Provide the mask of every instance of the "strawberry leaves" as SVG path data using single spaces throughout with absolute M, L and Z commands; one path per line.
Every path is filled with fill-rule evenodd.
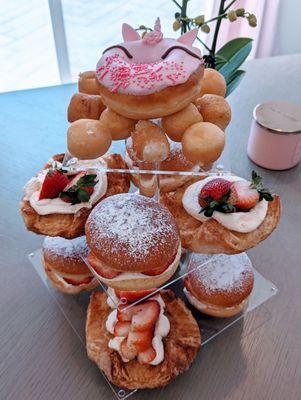
M 262 179 L 253 169 L 252 174 L 252 180 L 251 187 L 257 190 L 259 194 L 259 200 L 260 202 L 263 198 L 264 199 L 267 201 L 272 201 L 273 199 L 273 197 L 269 190 L 269 189 L 263 187 L 262 180 Z
M 86 174 L 79 179 L 74 185 L 70 187 L 66 190 L 61 192 L 59 196 L 63 201 L 70 203 L 73 205 L 76 204 L 89 201 L 94 189 L 93 189 L 97 182 L 96 180 L 97 174 Z
M 229 189 L 219 200 L 215 200 L 211 197 L 209 196 L 204 199 L 207 204 L 207 205 L 201 208 L 200 213 L 204 212 L 205 217 L 212 217 L 214 211 L 219 211 L 225 213 L 231 213 L 236 211 L 236 210 L 234 206 L 231 202 L 228 202 L 229 199 L 231 194 L 231 190 Z

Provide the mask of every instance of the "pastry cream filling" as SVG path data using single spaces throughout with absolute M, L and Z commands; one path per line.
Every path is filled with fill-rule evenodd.
M 160 274 L 154 276 L 150 276 L 142 273 L 143 272 L 123 272 L 119 275 L 113 278 L 105 278 L 100 275 L 93 269 L 95 275 L 102 281 L 106 283 L 107 282 L 115 282 L 119 281 L 137 279 L 152 280 L 155 278 L 160 277 L 165 275 L 169 272 L 172 271 L 175 266 L 179 264 L 180 259 L 181 255 L 181 243 L 180 243 L 174 260 L 169 266 L 169 267 Z
M 247 304 L 248 300 L 248 298 L 244 299 L 242 302 L 237 305 L 229 307 L 220 306 L 211 304 L 206 302 L 202 302 L 195 297 L 192 293 L 185 288 L 184 287 L 183 291 L 188 300 L 193 306 L 201 311 L 204 310 L 210 310 L 214 312 L 227 311 L 233 311 L 238 310 L 242 308 Z
M 152 346 L 155 350 L 156 354 L 155 358 L 148 364 L 153 365 L 157 365 L 161 363 L 164 359 L 164 347 L 162 339 L 167 336 L 170 330 L 170 324 L 168 318 L 164 314 L 165 304 L 160 294 L 156 294 L 146 300 L 154 300 L 158 302 L 160 306 L 160 313 L 157 321 L 155 326 L 154 335 L 152 341 Z M 106 321 L 106 327 L 107 331 L 114 335 L 114 328 L 117 321 L 117 309 L 114 309 L 109 315 Z M 124 362 L 130 361 L 122 356 L 120 349 L 121 344 L 125 337 L 115 337 L 109 341 L 108 346 L 112 349 L 118 352 Z M 114 295 L 117 297 L 114 290 Z
M 268 208 L 268 203 L 264 198 L 260 201 L 251 209 L 247 212 L 243 212 L 225 213 L 214 211 L 212 217 L 206 217 L 204 213 L 200 213 L 201 206 L 200 206 L 198 197 L 201 190 L 205 184 L 212 180 L 217 178 L 219 176 L 212 176 L 188 186 L 183 196 L 182 201 L 184 209 L 194 218 L 204 223 L 208 218 L 212 218 L 228 229 L 231 230 L 243 233 L 251 232 L 258 228 L 260 224 L 264 221 Z M 244 181 L 244 179 L 236 176 L 220 176 L 231 182 L 240 181 Z
M 82 208 L 86 208 L 90 209 L 95 203 L 103 197 L 107 190 L 107 176 L 105 172 L 100 169 L 106 166 L 103 160 L 99 159 L 95 160 L 87 160 L 79 161 L 71 166 L 69 169 L 69 174 L 74 174 L 81 171 L 86 171 L 91 174 L 96 174 L 97 183 L 94 187 L 94 190 L 88 202 L 84 202 L 72 205 L 69 203 L 63 201 L 59 198 L 39 200 L 40 191 L 47 172 L 46 170 L 42 170 L 36 177 L 31 178 L 25 186 L 24 189 L 25 194 L 24 199 L 29 201 L 32 208 L 40 215 L 45 215 L 58 213 L 59 214 L 74 214 Z M 62 164 L 58 163 L 56 164 L 60 165 Z

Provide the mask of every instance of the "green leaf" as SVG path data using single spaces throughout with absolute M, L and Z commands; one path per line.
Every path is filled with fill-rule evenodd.
M 216 54 L 219 59 L 223 58 L 227 60 L 223 65 L 219 64 L 219 68 L 218 69 L 220 73 L 224 76 L 227 82 L 231 76 L 241 65 L 245 61 L 247 57 L 250 53 L 252 48 L 252 39 L 248 38 L 236 38 L 226 43 Z
M 81 202 L 88 202 L 90 198 L 89 194 L 84 190 L 82 189 L 78 189 L 78 193 L 77 194 L 78 198 L 80 201 Z
M 245 71 L 241 70 L 238 70 L 234 72 L 227 84 L 227 86 L 226 97 L 230 95 L 235 88 L 239 85 L 242 79 L 245 74 Z

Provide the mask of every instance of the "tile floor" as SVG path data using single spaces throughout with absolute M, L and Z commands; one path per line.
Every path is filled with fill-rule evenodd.
M 50 85 L 60 84 L 60 78 L 58 68 L 54 41 L 48 4 L 48 0 L 0 0 L 0 92 Z M 164 34 L 174 36 L 172 24 L 177 7 L 169 0 L 62 0 L 62 3 L 72 80 L 76 80 L 78 73 L 88 69 L 93 69 L 103 49 L 112 43 L 121 41 L 121 24 L 126 21 L 136 27 L 141 24 L 152 26 L 156 17 L 160 15 Z M 204 13 L 210 13 L 211 4 L 210 0 L 194 0 L 190 5 L 190 15 L 197 15 Z

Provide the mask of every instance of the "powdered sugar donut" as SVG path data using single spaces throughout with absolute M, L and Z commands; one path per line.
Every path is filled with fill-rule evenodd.
M 88 259 L 98 278 L 111 287 L 123 290 L 142 290 L 160 286 L 173 275 L 179 263 L 181 252 L 181 246 L 177 228 L 174 219 L 167 209 L 159 203 L 143 196 L 132 194 L 113 196 L 105 200 L 94 209 L 87 220 L 86 227 L 87 241 L 91 252 Z
M 95 277 L 92 274 L 82 258 L 87 256 L 89 250 L 87 245 L 85 235 L 72 240 L 68 240 L 61 237 L 46 237 L 43 243 L 43 262 L 46 274 L 53 285 L 59 290 L 68 294 L 76 294 L 84 290 L 89 290 L 98 286 L 99 284 Z
M 200 311 L 206 314 L 217 317 L 230 317 L 241 312 L 246 305 L 253 288 L 254 280 L 252 265 L 248 256 L 244 253 L 233 255 L 226 255 L 222 254 L 217 256 L 194 254 L 194 258 L 189 267 L 190 274 L 186 277 L 184 282 L 185 286 L 184 292 L 189 302 Z
M 122 29 L 124 42 L 110 47 L 104 51 L 96 66 L 96 77 L 99 84 L 99 89 L 105 104 L 121 115 L 133 119 L 142 119 L 157 118 L 174 113 L 182 109 L 195 99 L 200 90 L 204 69 L 202 55 L 199 49 L 192 46 L 197 34 L 197 29 L 192 30 L 182 36 L 177 40 L 163 37 L 159 19 L 156 20 L 154 30 L 146 34 L 142 39 L 130 25 L 124 24 Z

